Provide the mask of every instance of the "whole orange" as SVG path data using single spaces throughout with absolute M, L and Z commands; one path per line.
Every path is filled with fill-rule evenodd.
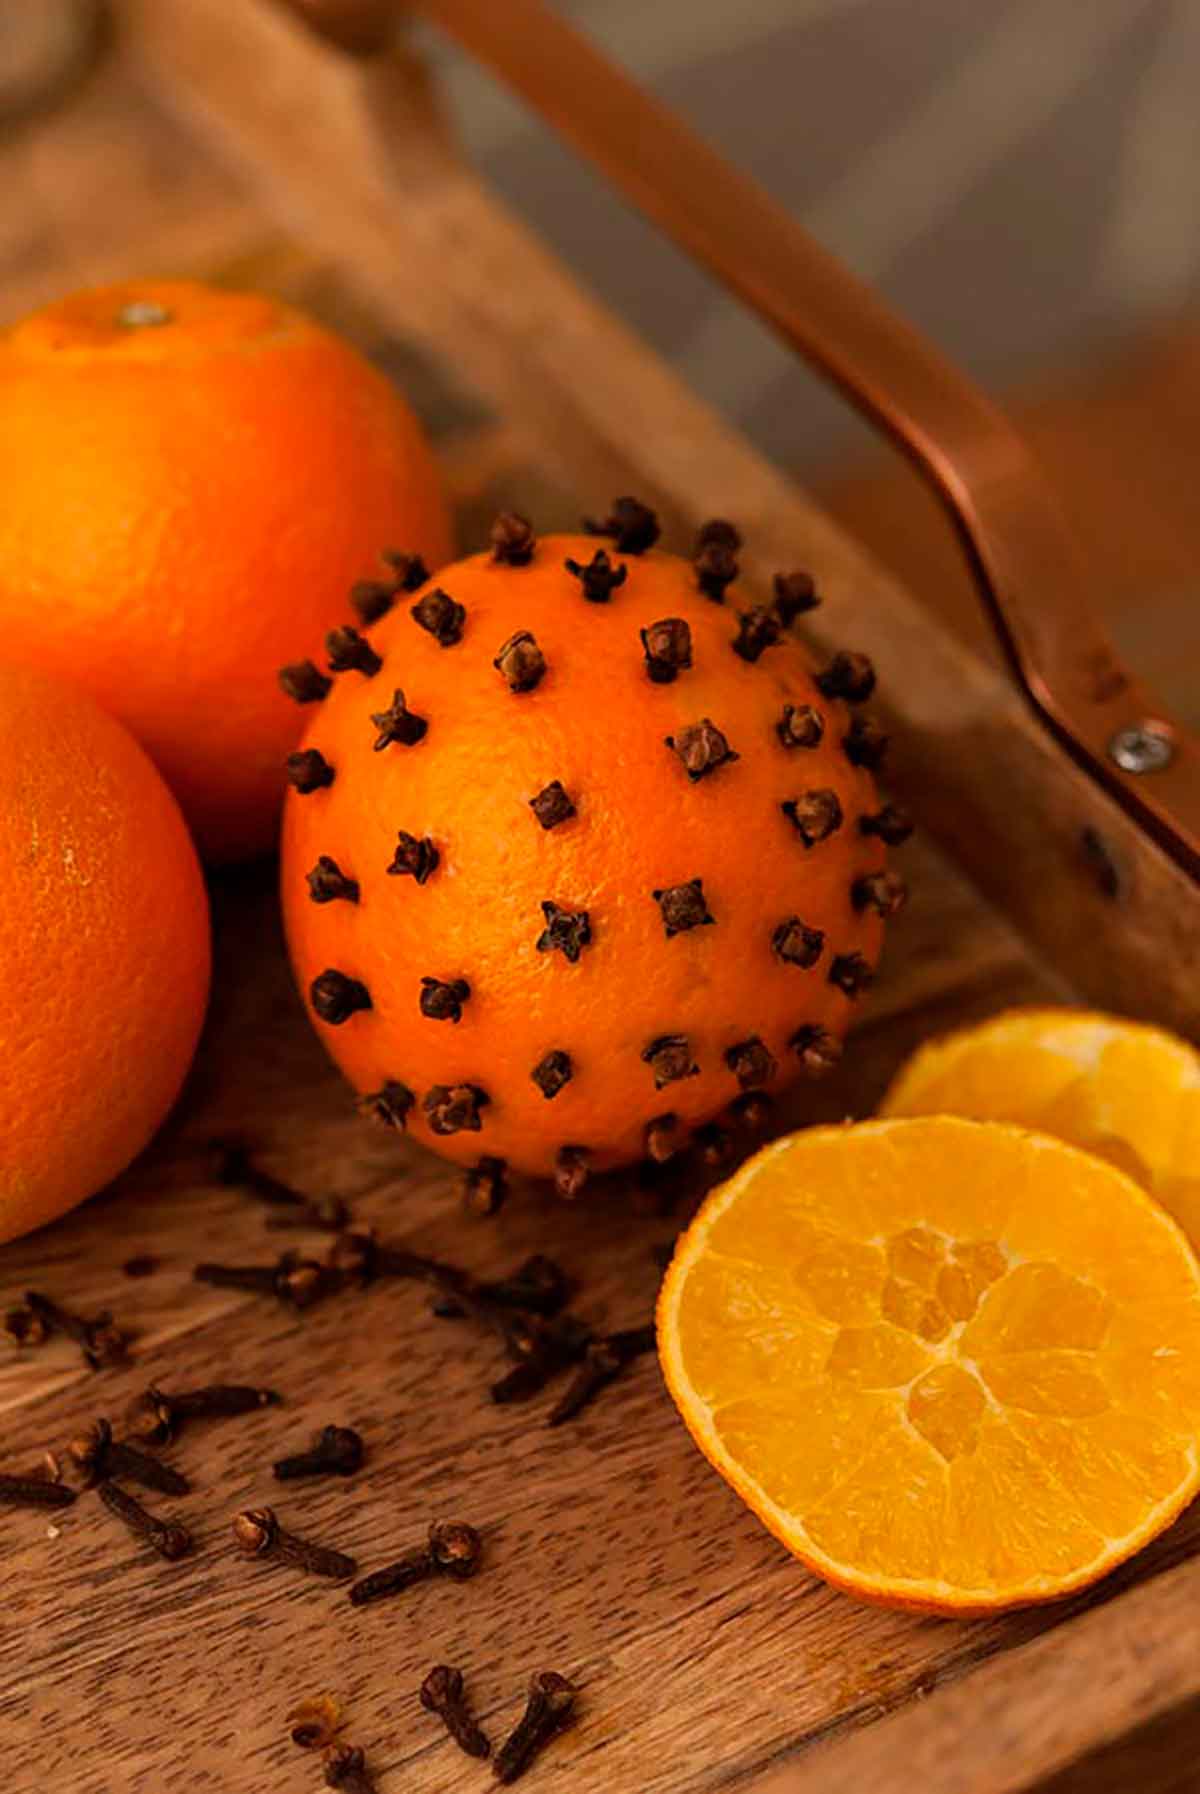
M 204 1017 L 211 968 L 208 902 L 199 863 L 177 804 L 149 759 L 125 729 L 80 692 L 32 669 L 0 665 L 0 1006 L 0 1242 L 49 1221 L 104 1186 L 145 1146 L 172 1104 L 190 1063 Z
M 671 1154 L 726 1107 L 830 1066 L 880 953 L 884 919 L 904 897 L 899 880 L 885 870 L 886 844 L 907 832 L 899 813 L 881 806 L 872 773 L 884 746 L 875 725 L 846 707 L 868 696 L 875 679 L 864 656 L 842 654 L 817 674 L 787 624 L 817 600 L 805 575 L 780 575 L 774 605 L 756 605 L 736 579 L 736 530 L 719 520 L 704 528 L 692 561 L 657 550 L 654 514 L 621 500 L 602 546 L 592 534 L 534 538 L 522 519 L 500 519 L 492 553 L 458 561 L 360 638 L 345 633 L 333 644 L 343 672 L 292 761 L 283 835 L 283 903 L 295 971 L 324 1041 L 372 1110 L 452 1158 L 555 1175 L 563 1194 L 574 1193 L 588 1171 Z
M 21 321 L 0 338 L 0 621 L 8 654 L 80 683 L 136 734 L 174 790 L 207 857 L 238 857 L 269 846 L 278 809 L 278 767 L 301 723 L 275 678 L 278 665 L 310 655 L 342 609 L 351 583 L 373 573 L 383 549 L 413 550 L 438 564 L 450 553 L 448 523 L 437 474 L 416 419 L 388 382 L 348 345 L 276 299 L 178 282 L 137 281 L 73 295 Z

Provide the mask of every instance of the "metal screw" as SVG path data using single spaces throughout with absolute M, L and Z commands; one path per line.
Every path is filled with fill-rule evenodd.
M 1133 775 L 1162 770 L 1171 763 L 1175 751 L 1172 733 L 1168 726 L 1151 720 L 1144 720 L 1117 730 L 1108 744 L 1108 755 L 1120 769 Z

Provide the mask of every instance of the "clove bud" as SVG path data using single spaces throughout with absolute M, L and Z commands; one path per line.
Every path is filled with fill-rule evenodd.
M 278 681 L 283 693 L 297 703 L 302 705 L 320 701 L 327 696 L 332 687 L 332 680 L 318 669 L 310 658 L 284 666 L 279 670 Z
M 661 533 L 656 513 L 633 497 L 623 496 L 614 501 L 609 515 L 601 524 L 587 519 L 584 526 L 590 534 L 614 537 L 616 552 L 640 555 L 653 546 Z
M 627 576 L 627 566 L 623 563 L 614 566 L 606 550 L 598 549 L 589 563 L 583 564 L 571 558 L 567 558 L 564 565 L 568 573 L 579 579 L 583 596 L 591 603 L 607 603 L 615 590 L 625 583 Z
M 520 630 L 509 637 L 500 649 L 492 665 L 499 670 L 513 693 L 523 693 L 533 690 L 539 683 L 547 670 L 544 656 L 533 635 L 528 630 Z
M 709 911 L 704 897 L 702 879 L 697 877 L 678 886 L 656 889 L 652 893 L 654 900 L 658 903 L 666 937 L 671 938 L 678 933 L 687 932 L 698 926 L 714 924 L 714 918 Z
M 796 798 L 782 802 L 780 807 L 795 829 L 804 847 L 809 849 L 828 838 L 841 827 L 844 819 L 841 803 L 835 790 L 825 788 L 809 791 Z
M 310 900 L 321 905 L 337 900 L 359 903 L 360 889 L 357 881 L 343 874 L 336 861 L 328 855 L 321 855 L 314 866 L 306 875 Z
M 466 616 L 465 608 L 439 586 L 424 594 L 411 608 L 410 617 L 424 630 L 431 634 L 443 649 L 461 642 Z
M 672 682 L 678 677 L 678 671 L 692 667 L 692 643 L 690 627 L 684 619 L 666 618 L 657 621 L 640 631 L 648 676 L 652 682 L 663 684 Z
M 730 746 L 722 731 L 707 717 L 683 729 L 677 737 L 665 737 L 666 745 L 676 753 L 691 781 L 696 782 L 715 771 L 719 767 L 737 760 L 739 756 Z
M 299 794 L 307 795 L 332 784 L 335 777 L 334 769 L 319 750 L 308 749 L 292 752 L 285 763 L 288 782 Z
M 517 512 L 504 512 L 497 517 L 490 531 L 491 557 L 494 562 L 515 567 L 528 565 L 532 559 L 536 548 L 536 536 L 529 520 Z
M 326 637 L 326 648 L 330 670 L 338 674 L 354 670 L 368 677 L 373 677 L 382 667 L 382 660 L 362 634 L 354 626 L 344 625 L 331 630 Z

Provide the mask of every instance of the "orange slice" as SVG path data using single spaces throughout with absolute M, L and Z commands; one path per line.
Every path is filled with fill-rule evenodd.
M 695 1442 L 763 1522 L 809 1569 L 867 1600 L 961 1616 L 1060 1597 L 1100 1577 L 1168 1526 L 1200 1486 L 1200 1266 L 1176 1223 L 1123 1172 L 1066 1144 L 1010 1126 L 941 1117 L 812 1130 L 772 1143 L 711 1195 L 679 1245 L 659 1296 L 659 1351 L 668 1387 Z
M 1099 1013 L 1055 1008 L 1014 1010 L 924 1046 L 901 1068 L 880 1109 L 889 1116 L 943 1114 L 1014 1122 L 1077 1144 L 1124 1169 L 1173 1213 L 1196 1245 L 1200 1243 L 1200 1053 L 1187 1042 L 1158 1029 Z

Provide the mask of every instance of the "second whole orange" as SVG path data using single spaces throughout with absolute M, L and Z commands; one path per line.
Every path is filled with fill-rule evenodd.
M 185 282 L 141 280 L 75 294 L 24 319 L 0 335 L 0 616 L 7 653 L 81 685 L 135 733 L 175 792 L 207 858 L 232 858 L 266 849 L 272 841 L 279 799 L 278 766 L 303 724 L 276 680 L 278 666 L 310 656 L 343 610 L 350 585 L 378 575 L 380 552 L 397 548 L 438 564 L 449 554 L 450 532 L 439 478 L 419 425 L 400 395 L 356 351 L 298 311 L 272 298 Z
M 109 1182 L 145 1146 L 173 1104 L 189 1066 L 204 1018 L 210 971 L 209 906 L 200 866 L 177 805 L 150 761 L 128 732 L 80 692 L 31 669 L 0 665 L 0 916 L 0 1242 L 50 1221 Z

